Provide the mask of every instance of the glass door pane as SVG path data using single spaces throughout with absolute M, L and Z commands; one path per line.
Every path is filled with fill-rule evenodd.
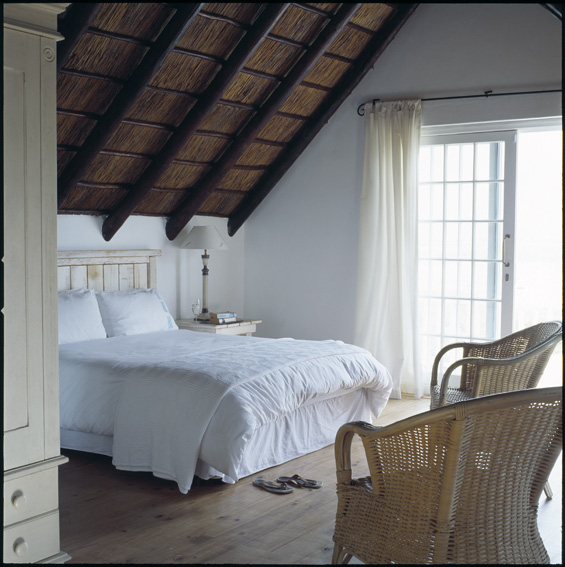
M 429 375 L 434 357 L 442 346 L 453 342 L 493 340 L 511 331 L 513 268 L 513 202 L 515 158 L 515 132 L 491 133 L 423 138 L 420 155 L 419 226 L 419 292 L 422 374 Z
M 562 129 L 540 131 L 518 131 L 518 168 L 516 196 L 516 263 L 515 286 L 514 331 L 543 321 L 562 320 L 563 294 L 563 199 L 562 170 L 563 146 Z M 562 354 L 562 342 L 557 347 L 540 382 L 539 386 L 561 385 L 563 373 Z

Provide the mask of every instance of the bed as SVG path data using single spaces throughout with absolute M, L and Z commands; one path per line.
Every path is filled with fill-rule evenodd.
M 176 482 L 182 494 L 189 492 L 194 475 L 202 479 L 219 478 L 229 483 L 332 444 L 341 423 L 377 417 L 387 403 L 393 385 L 389 372 L 366 350 L 338 341 L 313 341 L 218 335 L 178 329 L 157 289 L 156 259 L 160 250 L 130 250 L 126 251 L 62 251 L 58 253 L 60 402 L 61 414 L 61 447 L 111 456 L 117 469 L 146 471 Z

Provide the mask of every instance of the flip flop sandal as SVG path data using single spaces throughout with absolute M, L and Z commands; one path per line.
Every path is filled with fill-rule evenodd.
M 253 480 L 253 485 L 263 489 L 270 492 L 280 494 L 287 494 L 293 492 L 295 489 L 285 483 L 278 484 L 273 482 L 260 479 Z
M 320 481 L 308 479 L 303 478 L 298 475 L 293 475 L 292 477 L 282 476 L 276 479 L 278 483 L 285 484 L 298 488 L 307 488 L 316 489 L 321 487 L 323 483 Z

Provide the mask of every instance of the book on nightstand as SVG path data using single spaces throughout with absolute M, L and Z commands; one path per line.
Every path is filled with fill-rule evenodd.
M 236 312 L 224 311 L 226 312 L 214 313 L 210 312 L 210 323 L 219 324 L 234 322 L 238 321 Z

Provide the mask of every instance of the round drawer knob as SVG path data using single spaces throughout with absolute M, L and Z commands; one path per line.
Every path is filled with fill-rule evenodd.
M 27 502 L 27 497 L 20 491 L 13 493 L 11 501 L 14 508 L 19 509 L 23 508 Z
M 29 547 L 28 543 L 23 539 L 22 538 L 18 538 L 14 543 L 14 551 L 17 556 L 22 557 L 28 551 Z

